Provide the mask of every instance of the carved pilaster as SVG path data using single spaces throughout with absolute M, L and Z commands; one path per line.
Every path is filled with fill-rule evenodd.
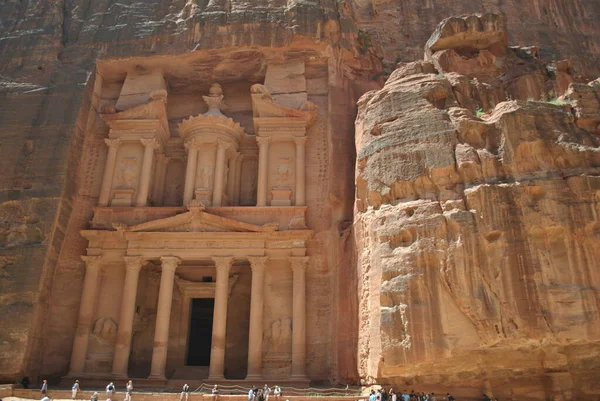
M 309 257 L 290 257 L 289 259 L 293 275 L 293 320 L 292 325 L 293 329 L 292 334 L 292 362 L 291 379 L 306 379 L 305 369 L 306 359 L 306 271 L 309 261 Z
M 170 314 L 172 301 L 175 271 L 177 267 L 181 262 L 180 257 L 170 256 L 160 257 L 162 266 L 155 331 L 153 352 L 152 356 L 151 371 L 149 378 L 158 379 L 165 379 L 165 373 L 169 332 Z
M 257 192 L 257 206 L 266 206 L 267 192 L 267 185 L 268 165 L 269 151 L 270 137 L 256 137 L 259 149 L 259 164 L 258 169 Z
M 214 257 L 211 259 L 215 262 L 216 274 L 216 280 L 215 299 L 213 319 L 213 326 L 209 374 L 209 380 L 219 379 L 224 377 L 224 368 L 226 337 L 227 307 L 228 302 L 229 272 L 233 262 L 233 257 Z
M 102 182 L 101 189 L 99 197 L 99 206 L 108 206 L 109 202 L 110 192 L 112 185 L 112 178 L 114 174 L 118 149 L 120 142 L 118 138 L 114 139 L 108 138 L 104 140 L 108 148 L 108 153 L 105 165 Z
M 262 377 L 263 322 L 264 296 L 264 277 L 269 257 L 248 257 L 252 273 L 251 296 L 250 319 L 249 335 L 247 380 L 255 380 L 263 378 Z

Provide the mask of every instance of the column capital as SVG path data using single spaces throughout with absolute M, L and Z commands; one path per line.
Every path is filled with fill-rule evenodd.
M 167 269 L 173 271 L 174 271 L 181 262 L 181 258 L 174 256 L 164 256 L 160 258 L 162 267 L 163 269 Z
M 218 148 L 222 148 L 226 150 L 231 146 L 231 143 L 230 143 L 226 141 L 221 140 L 217 140 L 217 144 Z
M 259 146 L 264 146 L 269 144 L 271 140 L 271 137 L 256 136 L 256 140 Z
M 224 270 L 229 271 L 233 263 L 234 258 L 229 256 L 224 256 L 226 257 L 211 257 L 211 258 L 214 262 L 217 269 L 218 270 Z
M 125 256 L 124 259 L 126 267 L 127 270 L 138 271 L 142 268 L 141 267 L 148 261 L 146 259 L 140 256 Z
M 100 268 L 102 264 L 103 258 L 102 256 L 81 256 L 81 258 L 86 264 L 86 268 L 87 270 L 96 269 Z
M 266 256 L 259 257 L 253 256 L 246 257 L 250 263 L 250 266 L 253 272 L 260 271 L 264 271 L 265 267 L 266 269 L 266 264 L 270 257 Z
M 192 138 L 185 141 L 184 144 L 185 149 L 189 151 L 190 149 L 197 148 L 198 142 L 195 138 Z
M 120 138 L 105 138 L 104 141 L 105 143 L 109 148 L 114 147 L 118 147 L 121 141 Z
M 290 262 L 292 270 L 294 271 L 298 270 L 299 271 L 305 271 L 308 266 L 309 259 L 308 255 L 303 257 L 290 257 L 288 258 Z
M 159 141 L 158 141 L 154 138 L 141 138 L 140 141 L 144 147 L 150 147 L 154 149 L 157 149 L 161 147 L 161 145 Z
M 298 137 L 295 136 L 294 138 L 293 136 L 293 140 L 297 146 L 301 145 L 305 145 L 307 140 L 307 138 L 306 136 Z

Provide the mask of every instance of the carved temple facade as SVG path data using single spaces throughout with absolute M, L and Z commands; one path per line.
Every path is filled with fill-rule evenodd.
M 307 245 L 314 233 L 306 225 L 306 150 L 307 130 L 317 119 L 317 107 L 309 101 L 294 107 L 278 104 L 264 85 L 254 84 L 251 89 L 253 135 L 248 134 L 240 124 L 222 113 L 225 99 L 220 85 L 213 84 L 204 99 L 209 111 L 183 119 L 174 128 L 167 118 L 168 91 L 161 74 L 127 75 L 116 105 L 102 108 L 101 116 L 108 127 L 100 193 L 89 227 L 80 233 L 89 242 L 84 260 L 86 269 L 68 378 L 146 378 L 159 384 L 171 379 L 204 379 L 214 382 L 229 379 L 256 381 L 271 378 L 307 383 L 306 365 L 307 289 L 306 271 L 310 260 Z

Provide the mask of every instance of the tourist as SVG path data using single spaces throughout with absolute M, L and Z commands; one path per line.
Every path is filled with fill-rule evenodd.
M 131 397 L 133 389 L 133 385 L 131 380 L 129 380 L 126 385 L 126 393 L 124 401 L 131 401 Z
M 29 378 L 30 377 L 26 376 L 22 379 L 21 383 L 24 389 L 28 389 L 30 382 Z
M 189 396 L 189 392 L 190 388 L 188 384 L 187 383 L 183 385 L 181 394 L 180 395 L 179 401 L 183 401 L 184 397 L 185 399 L 185 401 L 188 401 Z
M 80 381 L 76 380 L 72 387 L 72 399 L 75 399 L 77 395 L 78 391 L 80 391 L 80 387 L 79 382 Z
M 437 399 L 434 393 L 432 391 L 430 398 L 429 396 L 429 401 L 437 401 Z
M 43 401 L 51 401 L 52 399 L 48 396 L 47 395 L 45 396 L 40 400 Z
M 255 395 L 253 386 L 252 389 L 251 387 L 248 393 L 248 401 L 253 401 Z
M 491 399 L 488 395 L 484 393 L 483 396 L 483 401 L 491 401 Z
M 113 395 L 115 391 L 114 383 L 112 382 L 111 382 L 107 385 L 106 390 L 107 400 L 111 400 Z
M 211 400 L 213 401 L 217 401 L 219 393 L 218 385 L 215 384 L 211 392 Z
M 43 383 L 41 389 L 41 393 L 42 395 L 46 395 L 48 390 L 47 384 L 47 380 L 43 380 Z
M 369 396 L 369 401 L 377 401 L 377 397 L 374 390 L 371 390 L 371 392 Z
M 387 401 L 387 394 L 384 388 L 381 388 L 380 391 L 380 397 L 381 401 Z
M 455 398 L 449 393 L 447 393 L 446 397 L 448 401 L 455 401 Z
M 403 399 L 400 401 L 410 401 L 410 395 L 409 395 L 407 390 L 404 390 L 401 395 L 401 399 Z
M 91 401 L 98 401 L 99 396 L 98 392 L 94 392 L 91 397 L 90 400 Z
M 281 389 L 277 384 L 274 388 L 274 396 L 276 400 L 280 400 L 279 399 L 281 395 Z
M 265 384 L 263 388 L 263 396 L 265 401 L 268 401 L 271 391 L 270 386 L 269 388 L 267 384 Z

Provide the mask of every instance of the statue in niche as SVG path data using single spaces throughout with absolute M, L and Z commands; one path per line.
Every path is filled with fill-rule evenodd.
M 210 179 L 212 176 L 212 166 L 206 165 L 202 165 L 199 170 L 198 175 L 198 187 L 206 189 L 210 188 Z
M 181 182 L 177 180 L 173 181 L 169 181 L 166 187 L 167 193 L 165 204 L 172 205 L 180 205 L 183 201 L 183 188 Z
M 116 322 L 109 317 L 102 317 L 95 321 L 92 332 L 96 337 L 101 339 L 107 342 L 114 343 L 116 339 L 117 333 L 117 326 Z
M 284 187 L 289 184 L 289 177 L 291 169 L 290 165 L 291 161 L 291 158 L 280 158 L 278 166 L 276 172 L 276 185 L 279 187 Z
M 137 180 L 137 160 L 134 156 L 129 158 L 123 158 L 120 164 L 120 168 L 116 176 L 116 182 L 118 188 L 135 188 Z
M 271 358 L 277 358 L 277 359 L 285 357 L 290 353 L 290 345 L 292 333 L 291 320 L 289 317 L 283 317 L 274 321 L 271 326 L 271 346 L 269 354 L 271 354 Z

